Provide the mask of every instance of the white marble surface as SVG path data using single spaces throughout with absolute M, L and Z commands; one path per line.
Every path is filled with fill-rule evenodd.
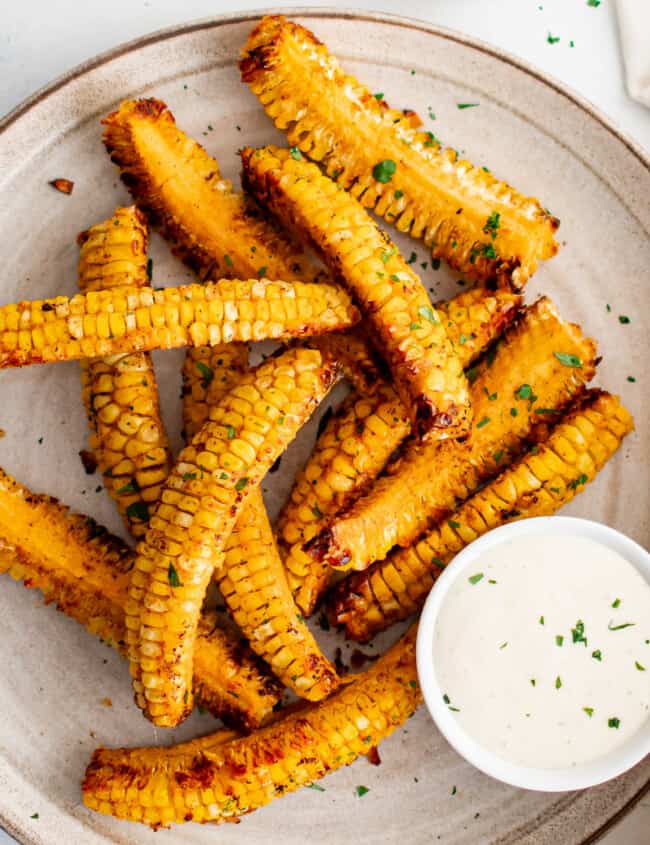
M 369 0 L 345 3 L 328 2 L 294 3 L 284 1 L 283 6 L 340 6 L 405 14 L 458 30 L 508 50 L 557 78 L 591 101 L 633 139 L 650 151 L 650 111 L 630 99 L 626 94 L 613 0 L 603 0 L 598 7 L 587 6 L 587 0 L 412 0 L 408 2 Z M 27 96 L 73 66 L 124 41 L 181 22 L 222 13 L 260 9 L 262 0 L 221 0 L 97 0 L 23 0 L 19 3 L 2 3 L 0 34 L 0 115 L 9 111 Z M 646 797 L 629 815 L 602 839 L 603 845 L 647 845 L 650 826 L 650 797 Z M 0 830 L 0 845 L 13 845 L 14 841 Z M 548 33 L 561 40 L 549 45 Z

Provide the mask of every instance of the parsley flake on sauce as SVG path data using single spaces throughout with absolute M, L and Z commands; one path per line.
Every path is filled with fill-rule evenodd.
M 373 168 L 373 176 L 375 180 L 383 184 L 390 182 L 396 170 L 396 165 L 394 161 L 389 159 L 386 159 L 376 164 Z

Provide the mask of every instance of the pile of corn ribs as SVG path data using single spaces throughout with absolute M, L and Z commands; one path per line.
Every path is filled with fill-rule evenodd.
M 588 387 L 596 372 L 597 347 L 576 325 L 564 321 L 548 297 L 524 305 L 521 291 L 539 262 L 555 255 L 557 221 L 539 203 L 439 145 L 413 112 L 395 110 L 350 76 L 309 30 L 274 15 L 256 25 L 241 53 L 240 73 L 289 146 L 241 149 L 243 194 L 222 178 L 217 161 L 178 127 L 166 104 L 153 98 L 125 102 L 103 120 L 103 142 L 134 202 L 79 235 L 78 295 L 0 306 L 0 366 L 7 367 L 79 359 L 93 458 L 136 546 L 130 547 L 92 521 L 0 472 L 0 569 L 32 587 L 123 654 L 129 664 L 136 704 L 157 727 L 177 726 L 200 703 L 228 727 L 175 747 L 96 750 L 83 778 L 83 801 L 93 810 L 152 826 L 233 820 L 368 753 L 412 714 L 421 701 L 415 666 L 415 623 L 370 669 L 344 677 L 324 654 L 306 620 L 323 601 L 330 622 L 359 643 L 418 612 L 440 571 L 461 548 L 498 524 L 554 512 L 587 486 L 633 428 L 632 418 L 615 395 Z M 270 524 L 259 484 L 339 379 L 347 380 L 351 392 L 325 423 L 275 526 Z M 448 301 L 433 303 L 417 274 L 370 212 L 418 240 L 474 284 Z M 182 398 L 185 447 L 173 457 L 161 417 L 151 350 L 186 346 Z M 148 226 L 155 227 L 197 275 L 193 284 L 152 290 L 147 270 Z M 203 603 L 213 580 L 242 636 L 233 635 Z M 249 341 L 281 340 L 278 352 L 251 369 Z M 302 701 L 286 709 L 277 707 L 286 688 Z

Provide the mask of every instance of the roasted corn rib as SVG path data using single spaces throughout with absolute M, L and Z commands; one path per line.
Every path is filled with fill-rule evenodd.
M 331 569 L 325 561 L 316 560 L 303 548 L 304 544 L 321 531 L 333 516 L 347 507 L 369 487 L 410 431 L 409 416 L 391 384 L 376 377 L 373 387 L 363 395 L 351 395 L 331 417 L 319 438 L 305 468 L 298 474 L 291 495 L 278 520 L 278 532 L 288 578 L 297 604 L 304 615 L 311 614 L 330 579 Z M 454 343 L 463 366 L 468 366 L 513 319 L 520 303 L 519 297 L 505 290 L 491 293 L 483 288 L 476 287 L 436 306 L 438 312 L 445 318 L 448 335 Z
M 127 637 L 136 701 L 154 723 L 167 727 L 178 723 L 191 710 L 192 698 L 190 689 L 195 635 L 201 605 L 214 568 L 221 565 L 224 545 L 250 489 L 255 488 L 338 377 L 336 364 L 315 350 L 295 348 L 269 359 L 247 375 L 210 410 L 210 418 L 182 451 L 152 515 L 145 538 L 139 544 L 131 576 L 126 614 Z
M 466 432 L 470 419 L 467 383 L 440 316 L 436 312 L 420 280 L 389 239 L 377 226 L 354 197 L 340 189 L 313 164 L 287 150 L 267 147 L 259 150 L 245 148 L 242 153 L 245 183 L 256 197 L 289 228 L 297 229 L 319 253 L 335 276 L 349 288 L 365 313 L 369 329 L 376 337 L 393 375 L 401 398 L 410 413 L 416 432 L 420 435 L 456 437 Z
M 290 591 L 284 567 L 277 548 L 261 492 L 252 490 L 226 543 L 222 568 L 215 571 L 215 579 L 232 616 L 254 651 L 270 665 L 276 675 L 287 686 L 305 698 L 318 699 L 331 690 L 336 681 L 336 671 L 320 650 L 313 636 L 298 612 Z M 247 367 L 247 359 L 240 356 L 234 363 L 231 357 L 218 362 L 212 379 L 210 402 L 215 404 L 240 381 Z M 195 392 L 185 392 L 183 403 L 188 438 L 195 433 L 194 425 L 198 414 L 194 412 Z M 209 407 L 199 402 L 199 409 L 209 413 Z
M 388 736 L 414 712 L 421 700 L 415 672 L 415 626 L 370 669 L 358 675 L 328 699 L 290 714 L 246 738 L 231 740 L 219 733 L 175 748 L 101 749 L 95 751 L 82 785 L 84 804 L 100 812 L 158 827 L 175 822 L 195 821 L 200 822 L 232 820 L 270 802 L 273 798 L 311 783 L 329 772 L 352 762 Z
M 150 354 L 145 351 L 99 359 L 81 360 L 82 394 L 91 431 L 90 444 L 107 489 L 132 535 L 141 538 L 146 526 L 149 506 L 157 500 L 171 465 L 171 456 L 166 432 L 161 418 L 155 373 Z M 78 275 L 80 290 L 84 292 L 128 286 L 148 286 L 147 259 L 148 232 L 144 215 L 134 207 L 117 209 L 112 218 L 94 226 L 79 236 L 80 254 Z
M 125 544 L 86 516 L 73 513 L 51 497 L 33 493 L 0 470 L 0 570 L 43 592 L 47 603 L 54 602 L 59 609 L 126 656 L 125 607 L 133 553 Z M 213 613 L 206 613 L 201 617 L 195 650 L 194 691 L 199 704 L 217 717 L 249 730 L 258 726 L 269 717 L 281 694 L 282 688 L 238 638 L 222 629 Z
M 344 625 L 348 637 L 364 642 L 393 623 L 406 618 L 419 609 L 442 568 L 463 547 L 494 527 L 518 519 L 551 514 L 568 502 L 590 482 L 619 447 L 624 436 L 633 429 L 632 417 L 616 396 L 597 390 L 587 392 L 552 430 L 547 440 L 530 452 L 469 499 L 447 520 L 442 522 L 412 547 L 395 552 L 362 573 L 354 573 L 339 582 L 333 592 L 330 615 L 333 624 Z
M 365 569 L 375 560 L 382 560 L 394 545 L 408 547 L 429 527 L 450 513 L 479 486 L 517 458 L 529 441 L 538 439 L 539 425 L 552 422 L 595 373 L 595 344 L 581 334 L 579 327 L 561 320 L 553 304 L 544 297 L 529 308 L 505 334 L 492 351 L 470 374 L 474 424 L 468 443 L 412 443 L 400 459 L 364 498 L 360 499 L 312 542 L 311 554 L 343 569 Z
M 286 132 L 290 143 L 313 159 L 323 163 L 329 175 L 371 209 L 401 230 L 423 240 L 435 258 L 444 257 L 452 267 L 474 280 L 503 280 L 521 288 L 534 271 L 538 261 L 553 256 L 558 248 L 553 235 L 560 222 L 533 198 L 524 196 L 494 177 L 487 168 L 474 166 L 452 149 L 443 150 L 432 132 L 420 131 L 421 120 L 412 112 L 395 110 L 342 70 L 334 56 L 308 30 L 281 17 L 265 17 L 251 33 L 240 60 L 241 78 L 248 83 L 277 127 Z
M 361 327 L 357 325 L 354 329 L 344 332 L 336 332 L 311 338 L 307 341 L 307 345 L 317 348 L 333 357 L 338 361 L 347 380 L 358 393 L 365 393 L 371 390 L 376 382 L 385 377 L 385 368 L 376 351 L 369 341 Z
M 0 307 L 0 368 L 73 359 L 110 356 L 119 353 L 190 346 L 214 345 L 227 342 L 300 337 L 348 328 L 358 320 L 358 313 L 345 292 L 330 285 L 262 280 L 228 280 L 153 290 L 149 288 L 118 288 L 46 300 L 26 301 Z

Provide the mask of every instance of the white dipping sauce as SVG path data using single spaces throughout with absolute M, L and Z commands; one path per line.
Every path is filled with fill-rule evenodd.
M 434 668 L 446 702 L 465 731 L 483 747 L 515 764 L 545 768 L 565 767 L 591 761 L 625 742 L 648 720 L 650 701 L 650 587 L 630 562 L 606 546 L 582 537 L 540 535 L 517 537 L 482 553 L 452 584 L 437 618 L 433 642 Z

